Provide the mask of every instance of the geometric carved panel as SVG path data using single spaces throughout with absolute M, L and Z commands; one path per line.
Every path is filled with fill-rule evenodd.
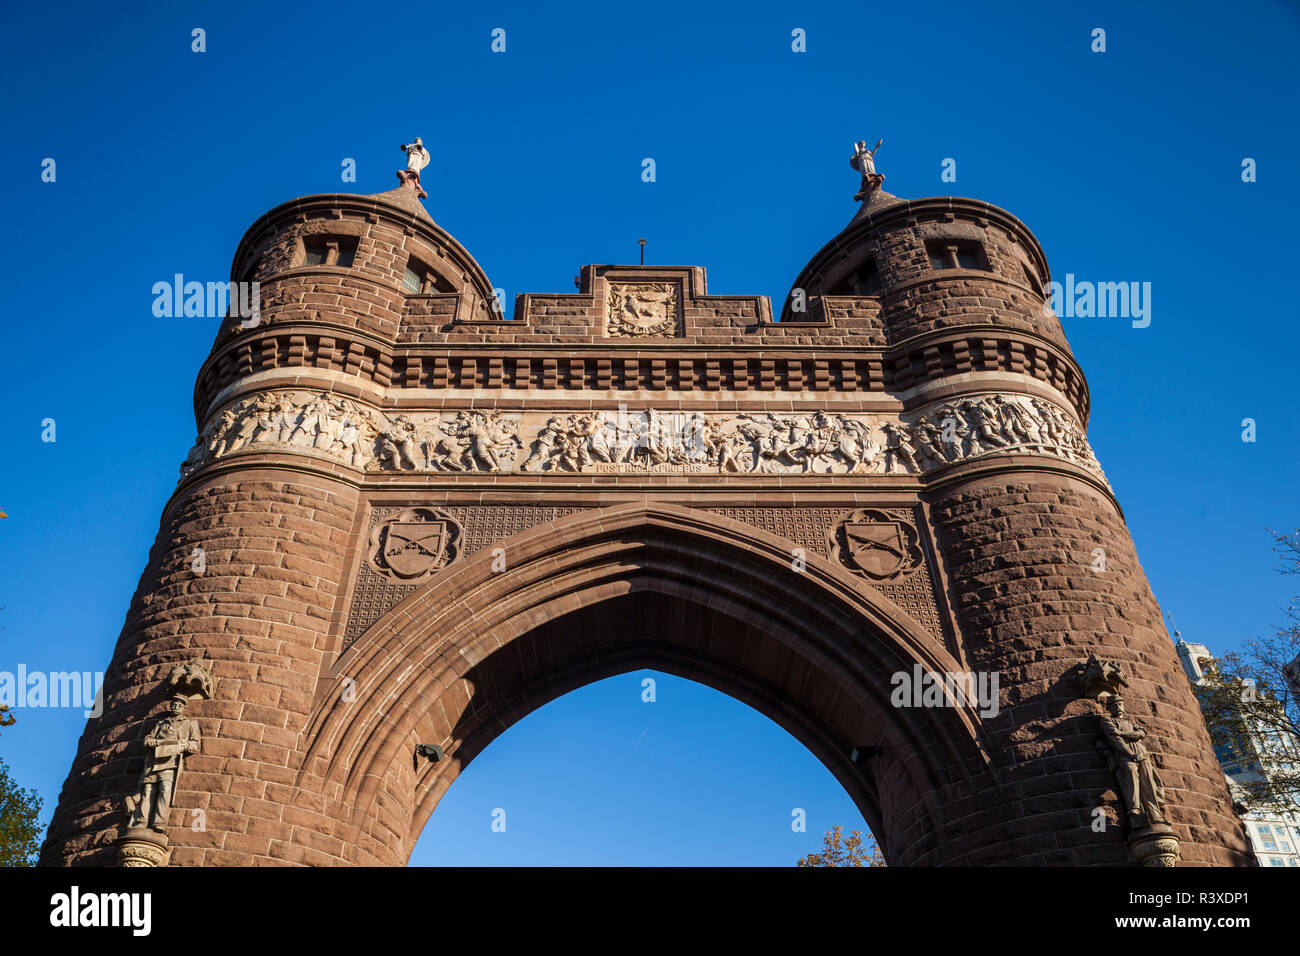
M 858 513 L 845 507 L 777 506 L 773 507 L 734 507 L 705 509 L 711 512 L 745 522 L 787 539 L 794 545 L 841 563 L 840 556 L 831 552 L 836 530 L 847 519 Z M 936 581 L 923 555 L 918 563 L 909 562 L 890 580 L 877 581 L 860 574 L 864 581 L 895 603 L 941 643 L 947 643 L 936 595 Z M 872 514 L 896 520 L 902 525 L 915 528 L 920 516 L 912 508 L 872 509 Z
M 460 555 L 469 556 L 487 548 L 495 547 L 502 540 L 540 524 L 586 509 L 570 507 L 515 506 L 447 506 L 436 508 L 436 513 L 447 516 L 460 530 L 458 545 Z M 345 650 L 376 621 L 407 596 L 420 588 L 430 575 L 421 574 L 419 580 L 404 581 L 382 573 L 370 559 L 362 559 L 353 589 L 343 639 Z M 411 509 L 403 506 L 374 507 L 365 540 L 377 543 L 380 539 L 380 526 L 400 518 Z
M 703 510 L 745 522 L 789 540 L 793 545 L 838 562 L 830 547 L 835 529 L 854 513 L 852 508 L 778 506 L 774 507 L 717 507 Z M 587 509 L 578 507 L 491 505 L 441 505 L 437 510 L 457 522 L 462 529 L 461 554 L 467 557 L 537 525 Z M 351 595 L 343 638 L 344 649 L 350 647 L 374 622 L 423 584 L 395 580 L 378 572 L 368 560 L 362 560 Z M 924 559 L 919 565 L 904 570 L 888 581 L 863 581 L 895 603 L 941 643 L 946 643 L 932 571 Z M 405 505 L 374 507 L 366 534 L 367 541 L 379 526 L 408 509 Z M 918 516 L 912 508 L 872 509 L 876 513 L 915 527 Z

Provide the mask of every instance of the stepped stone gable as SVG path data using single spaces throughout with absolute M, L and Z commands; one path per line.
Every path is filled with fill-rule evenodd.
M 41 854 L 44 865 L 401 865 L 458 772 L 504 729 L 542 704 L 591 681 L 648 666 L 703 682 L 748 703 L 786 728 L 828 766 L 861 809 L 892 865 L 1245 865 L 1249 859 L 1211 745 L 1109 484 L 1087 441 L 1089 390 L 1057 320 L 1043 304 L 1049 266 L 1033 234 L 1010 213 L 972 198 L 903 199 L 886 193 L 865 143 L 854 154 L 862 182 L 856 215 L 807 263 L 776 307 L 763 295 L 710 293 L 703 266 L 586 264 L 570 292 L 521 294 L 507 304 L 481 266 L 425 209 L 418 175 L 428 156 L 417 141 L 396 189 L 372 195 L 316 194 L 281 204 L 256 221 L 235 250 L 231 280 L 260 283 L 259 319 L 223 321 L 194 388 L 197 437 L 184 462 L 106 674 L 103 715 L 88 721 Z M 131 832 L 123 801 L 166 746 L 152 729 L 169 706 L 168 674 L 187 660 L 203 660 L 214 690 L 187 708 L 203 743 L 185 756 L 162 830 Z M 1137 726 L 1163 788 L 1138 815 L 1124 803 L 1124 762 L 1097 745 L 1107 728 Z M 995 698 L 919 707 L 893 693 L 900 679 L 922 674 L 997 675 Z M 1079 672 L 1094 655 L 1123 669 L 1126 716 L 1103 724 L 1108 702 L 1080 692 Z

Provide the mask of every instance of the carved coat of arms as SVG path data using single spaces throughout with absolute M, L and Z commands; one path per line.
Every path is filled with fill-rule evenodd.
M 852 514 L 834 530 L 832 548 L 845 566 L 856 572 L 873 580 L 885 581 L 909 572 L 919 566 L 922 560 L 915 528 L 905 520 L 879 511 L 860 511 Z
M 676 282 L 632 284 L 610 283 L 609 290 L 607 333 L 613 336 L 671 336 L 677 334 L 678 288 Z
M 371 565 L 387 576 L 412 581 L 431 576 L 457 556 L 461 531 L 458 524 L 447 516 L 427 507 L 405 510 L 389 520 L 380 522 L 372 533 L 368 555 Z

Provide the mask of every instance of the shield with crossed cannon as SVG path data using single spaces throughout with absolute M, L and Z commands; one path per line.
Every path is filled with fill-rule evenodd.
M 846 566 L 873 580 L 884 581 L 913 570 L 921 563 L 916 530 L 906 522 L 883 512 L 867 510 L 854 513 L 841 523 L 836 533 L 833 547 Z
M 403 577 L 414 577 L 423 574 L 441 562 L 447 538 L 447 524 L 443 521 L 407 521 L 403 522 L 391 522 L 383 527 L 381 549 L 382 559 L 392 571 Z
M 377 518 L 370 533 L 366 561 L 373 570 L 386 577 L 414 583 L 435 574 L 458 557 L 464 532 L 453 516 L 432 508 L 419 507 L 405 509 Z

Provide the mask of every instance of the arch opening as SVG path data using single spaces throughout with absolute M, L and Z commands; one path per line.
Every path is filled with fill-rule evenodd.
M 376 623 L 339 662 L 327 683 L 348 679 L 357 690 L 356 702 L 320 707 L 310 727 L 311 747 L 303 772 L 321 775 L 351 810 L 353 824 L 409 851 L 441 798 L 461 770 L 512 724 L 549 702 L 586 684 L 633 670 L 653 669 L 702 683 L 770 717 L 819 759 L 849 795 L 891 859 L 931 852 L 938 846 L 938 801 L 946 786 L 981 769 L 977 714 L 958 708 L 896 708 L 889 706 L 890 675 L 919 665 L 940 672 L 958 669 L 946 650 L 891 603 L 830 562 L 813 555 L 796 571 L 783 540 L 747 525 L 681 507 L 613 508 L 562 519 L 503 542 L 508 569 L 494 571 L 485 552 L 438 576 Z M 436 763 L 411 761 L 417 744 L 438 744 L 446 756 Z
M 781 727 L 752 708 L 705 685 L 656 670 L 634 670 L 585 685 L 538 708 L 498 736 L 460 772 L 416 838 L 408 866 L 738 866 L 793 866 L 798 859 L 821 849 L 824 831 L 836 825 L 859 831 L 869 829 L 846 791 L 811 752 Z

